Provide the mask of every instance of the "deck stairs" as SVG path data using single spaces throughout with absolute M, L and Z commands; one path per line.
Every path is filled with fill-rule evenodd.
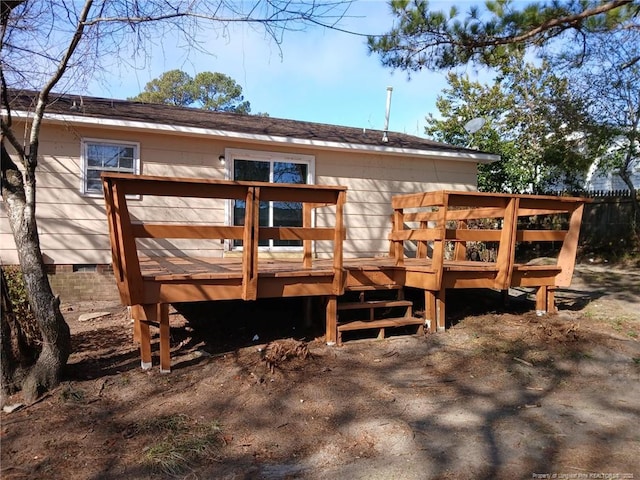
M 351 332 L 365 330 L 377 330 L 379 339 L 385 338 L 386 329 L 395 329 L 399 327 L 416 326 L 418 335 L 424 332 L 424 319 L 413 316 L 413 302 L 404 298 L 404 291 L 402 287 L 397 285 L 375 285 L 368 286 L 347 287 L 344 296 L 339 299 L 337 307 L 338 313 L 337 336 L 337 345 L 342 344 L 344 332 Z

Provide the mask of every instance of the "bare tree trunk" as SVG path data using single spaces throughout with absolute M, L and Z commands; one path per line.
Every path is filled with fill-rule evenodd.
M 22 173 L 7 152 L 3 142 L 1 155 L 2 167 L 2 195 L 14 237 L 31 309 L 42 336 L 42 349 L 34 365 L 30 368 L 22 385 L 23 394 L 25 401 L 32 402 L 45 391 L 54 387 L 59 383 L 62 370 L 70 353 L 70 331 L 59 309 L 59 299 L 54 296 L 47 276 L 39 242 L 35 213 L 35 161 L 27 163 L 28 167 L 25 173 L 26 185 Z

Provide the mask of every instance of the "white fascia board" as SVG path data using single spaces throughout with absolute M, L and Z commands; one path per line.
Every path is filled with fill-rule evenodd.
M 439 158 L 451 160 L 486 164 L 497 161 L 501 158 L 497 155 L 484 153 L 445 151 L 433 149 L 429 150 L 401 148 L 307 139 L 238 132 L 204 128 L 123 120 L 45 113 L 44 120 L 56 123 L 133 129 L 150 132 L 164 132 L 177 135 L 207 137 L 212 138 L 229 138 L 257 143 L 278 144 L 330 150 L 351 151 L 374 154 L 389 154 L 425 158 Z M 23 111 L 15 111 L 11 114 L 16 118 L 29 118 L 33 115 Z

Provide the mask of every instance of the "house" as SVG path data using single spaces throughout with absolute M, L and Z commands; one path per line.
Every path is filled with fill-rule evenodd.
M 477 165 L 498 160 L 497 156 L 465 148 L 456 147 L 405 134 L 323 124 L 91 97 L 53 94 L 45 115 L 40 140 L 40 158 L 37 172 L 38 196 L 37 214 L 42 251 L 51 273 L 64 282 L 51 280 L 55 290 L 60 291 L 65 283 L 73 283 L 73 273 L 101 272 L 111 263 L 111 255 L 100 174 L 106 171 L 165 176 L 348 186 L 344 221 L 347 229 L 344 257 L 373 257 L 388 254 L 392 195 L 442 189 L 476 190 Z M 168 223 L 177 218 L 183 221 L 230 226 L 243 218 L 243 202 L 213 201 L 193 207 L 178 199 L 159 200 L 141 197 L 136 199 L 133 214 Z M 176 240 L 156 245 L 143 245 L 148 251 L 192 255 L 219 257 L 237 255 L 240 247 L 232 242 L 202 246 L 187 240 Z M 274 225 L 289 225 L 301 221 L 302 210 L 297 204 L 272 202 L 261 205 L 261 222 Z M 5 265 L 19 262 L 4 206 L 0 210 L 0 261 Z M 12 91 L 10 100 L 14 125 L 27 120 L 33 110 L 35 93 Z M 303 248 L 294 241 L 269 240 L 260 246 L 262 255 L 294 255 Z M 319 246 L 314 253 L 318 257 L 328 254 Z M 79 289 L 91 287 L 86 280 L 80 280 Z M 325 221 L 319 213 L 314 222 L 321 224 Z
M 584 189 L 588 191 L 606 191 L 608 192 L 629 190 L 627 185 L 617 173 L 609 171 L 604 171 L 600 168 L 599 164 L 596 160 L 590 167 L 584 183 Z M 629 166 L 630 178 L 636 190 L 640 190 L 640 159 L 634 159 Z

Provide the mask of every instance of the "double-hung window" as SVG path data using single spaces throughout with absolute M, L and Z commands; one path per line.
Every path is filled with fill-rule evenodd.
M 139 174 L 139 158 L 139 143 L 106 140 L 83 139 L 82 144 L 81 162 L 82 170 L 82 181 L 81 190 L 84 195 L 102 195 L 102 183 L 99 175 L 104 171 Z
M 255 181 L 275 183 L 304 184 L 313 184 L 314 156 L 229 149 L 226 152 L 226 157 L 229 162 L 229 175 L 233 180 L 242 181 Z M 270 201 L 260 202 L 259 211 L 259 225 L 272 227 L 285 226 L 302 226 L 302 204 L 298 202 L 284 202 Z M 299 249 L 302 245 L 302 241 L 294 240 L 270 240 L 260 240 L 259 245 L 262 249 L 279 250 Z M 231 214 L 231 221 L 233 225 L 244 225 L 245 207 L 245 201 L 235 199 L 232 203 Z M 233 247 L 238 248 L 242 246 L 242 240 L 233 241 Z

